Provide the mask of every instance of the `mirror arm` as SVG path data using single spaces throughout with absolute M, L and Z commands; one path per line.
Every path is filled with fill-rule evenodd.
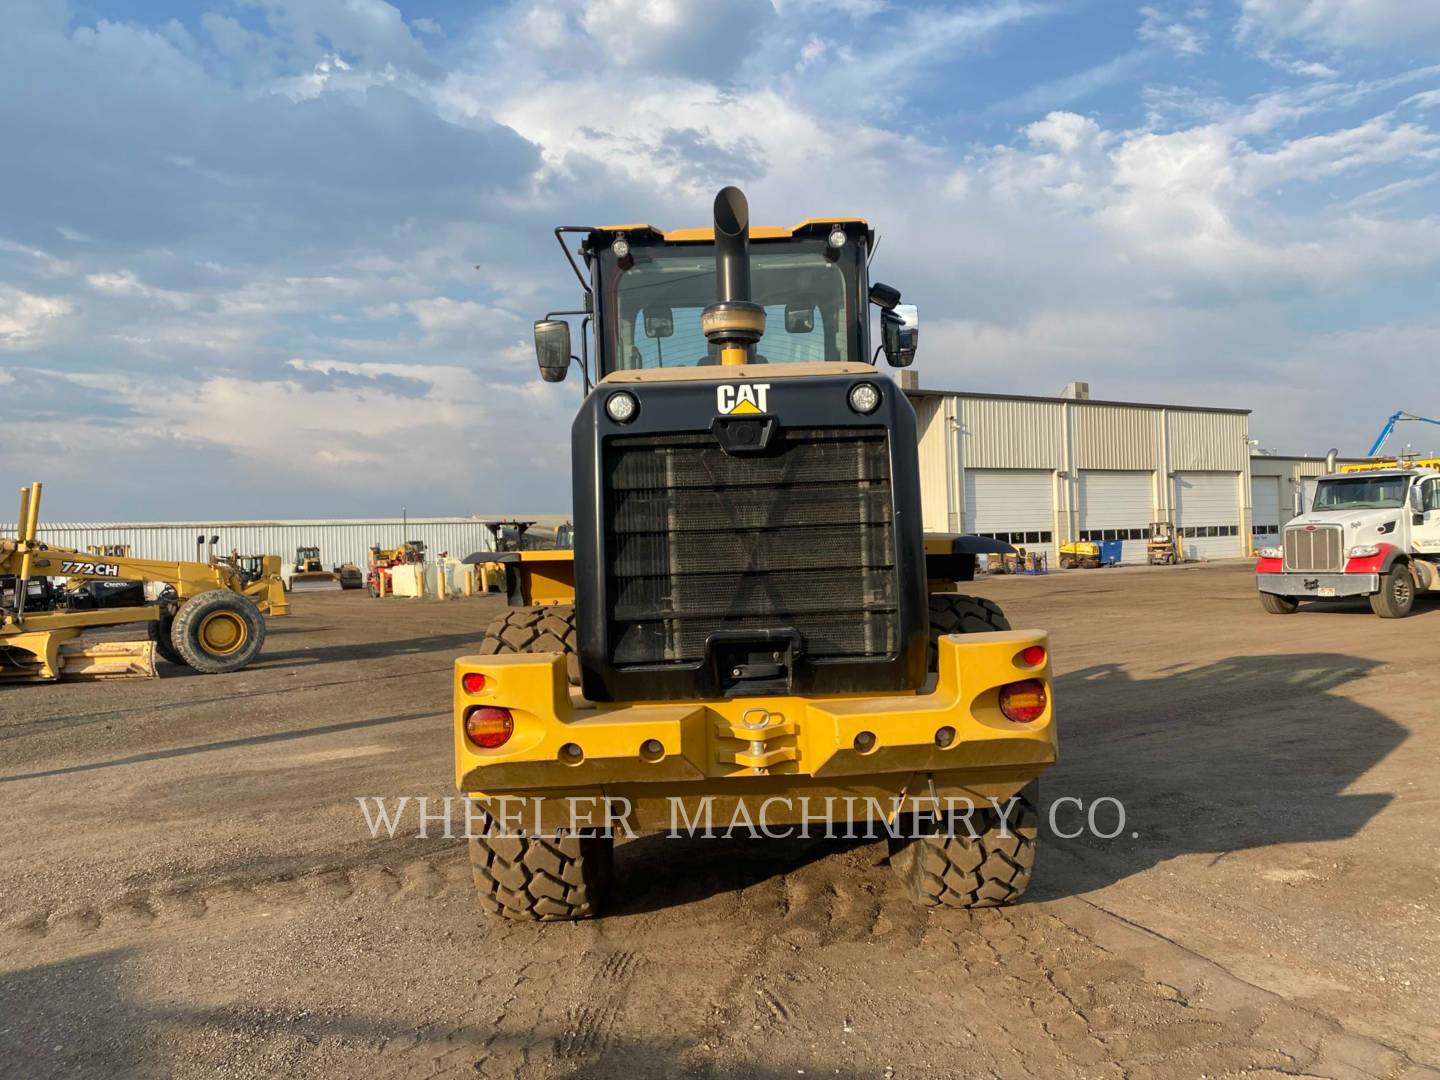
M 588 333 L 593 316 L 587 312 L 582 319 L 580 328 L 581 344 L 581 352 L 580 363 L 582 370 L 582 381 L 584 393 L 587 397 L 593 388 L 589 368 L 588 345 Z
M 554 230 L 554 235 L 583 290 L 588 296 L 592 290 L 581 271 L 572 253 L 563 239 L 563 233 L 589 233 L 594 231 L 592 227 L 572 226 L 557 226 Z

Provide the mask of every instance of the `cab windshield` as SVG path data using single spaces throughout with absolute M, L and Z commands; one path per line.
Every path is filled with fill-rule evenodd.
M 720 352 L 706 340 L 701 327 L 701 313 L 715 298 L 715 262 L 713 245 L 648 246 L 632 245 L 633 265 L 623 271 L 608 250 L 601 255 L 607 371 L 718 365 Z M 859 252 L 864 248 L 852 242 L 837 261 L 826 257 L 824 240 L 750 244 L 752 298 L 766 308 L 766 332 L 754 351 L 756 363 L 787 363 L 849 360 L 863 355 L 860 319 Z
M 1312 509 L 1317 510 L 1346 509 L 1374 509 L 1397 508 L 1404 504 L 1410 477 L 1402 475 L 1382 476 L 1362 476 L 1322 480 L 1318 483 Z

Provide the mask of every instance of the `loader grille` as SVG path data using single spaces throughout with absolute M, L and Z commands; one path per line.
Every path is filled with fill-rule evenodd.
M 1284 529 L 1283 538 L 1284 569 L 1288 571 L 1313 572 L 1340 572 L 1344 566 L 1342 531 L 1338 526 L 1305 526 Z
M 800 634 L 807 657 L 820 660 L 892 657 L 899 649 L 894 521 L 887 433 L 882 429 L 811 428 L 780 431 L 767 453 L 729 456 L 711 434 L 631 436 L 606 441 L 605 567 L 611 604 L 610 639 L 615 667 L 695 663 L 705 658 L 707 638 L 715 632 L 790 628 Z

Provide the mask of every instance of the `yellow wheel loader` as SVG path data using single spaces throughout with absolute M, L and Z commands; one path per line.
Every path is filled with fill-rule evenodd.
M 288 614 L 278 557 L 263 556 L 257 576 L 249 580 L 233 564 L 211 556 L 208 562 L 172 562 L 80 551 L 48 545 L 37 539 L 42 484 L 37 483 L 21 490 L 18 536 L 0 540 L 0 681 L 44 681 L 67 677 L 99 678 L 155 675 L 154 654 L 202 673 L 227 673 L 247 667 L 262 649 L 266 631 L 265 617 Z M 143 641 L 89 640 L 82 636 L 86 630 L 145 623 L 148 637 Z
M 585 295 L 579 311 L 552 313 L 534 327 L 541 378 L 557 383 L 579 362 L 586 396 L 572 429 L 574 551 L 520 551 L 507 564 L 512 607 L 454 667 L 453 735 L 457 785 L 472 801 L 471 860 L 481 907 L 500 916 L 538 920 L 590 917 L 603 907 L 616 834 L 757 828 L 767 835 L 884 835 L 904 892 L 918 904 L 973 907 L 1013 902 L 1028 885 L 1037 841 L 1037 777 L 1057 759 L 1047 635 L 1011 627 L 996 604 L 955 591 L 974 576 L 977 557 L 1014 549 L 984 537 L 922 534 L 916 416 L 904 394 L 873 365 L 882 351 L 894 367 L 913 361 L 919 317 L 894 288 L 867 279 L 874 232 L 858 218 L 811 220 L 790 228 L 751 228 L 744 194 L 728 187 L 715 198 L 713 227 L 665 232 L 643 224 L 555 230 Z M 574 358 L 566 315 L 578 316 L 594 336 L 594 385 L 588 334 Z M 880 342 L 871 342 L 871 307 L 879 307 Z M 564 237 L 580 233 L 579 261 Z

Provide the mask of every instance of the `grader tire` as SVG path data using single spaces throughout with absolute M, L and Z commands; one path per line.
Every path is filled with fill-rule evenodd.
M 938 671 L 938 640 L 943 635 L 985 632 L 1012 629 L 999 605 L 987 599 L 956 594 L 930 594 L 929 599 L 929 629 L 928 672 Z
M 1298 609 L 1299 601 L 1292 597 L 1264 592 L 1260 592 L 1262 608 L 1267 612 L 1273 614 L 1292 614 Z
M 516 920 L 559 921 L 592 917 L 598 912 L 613 872 L 613 837 L 604 836 L 543 836 L 471 837 L 468 846 L 479 905 L 489 913 Z
M 575 611 L 572 604 L 509 609 L 491 622 L 477 652 L 482 655 L 521 653 L 561 653 L 565 655 L 568 680 L 572 686 L 580 686 L 580 671 L 576 645 Z
M 1001 815 L 991 806 L 978 806 L 970 818 L 970 829 L 963 818 L 933 822 L 934 833 L 890 840 L 890 863 L 911 901 L 920 906 L 974 908 L 999 906 L 1016 902 L 1024 892 L 1032 875 L 1038 838 L 1038 781 L 1032 781 L 1019 793 L 1013 804 L 1001 800 L 1001 809 L 1008 813 L 1002 828 Z
M 178 666 L 186 666 L 186 662 L 173 644 L 172 632 L 174 617 L 173 613 L 167 612 L 159 620 L 151 621 L 148 625 L 149 638 L 154 642 L 157 653 L 165 660 Z
M 216 589 L 200 593 L 181 604 L 171 625 L 171 642 L 183 663 L 199 673 L 222 674 L 241 670 L 249 665 L 261 651 L 266 634 L 265 621 L 257 606 L 246 596 L 224 589 Z

